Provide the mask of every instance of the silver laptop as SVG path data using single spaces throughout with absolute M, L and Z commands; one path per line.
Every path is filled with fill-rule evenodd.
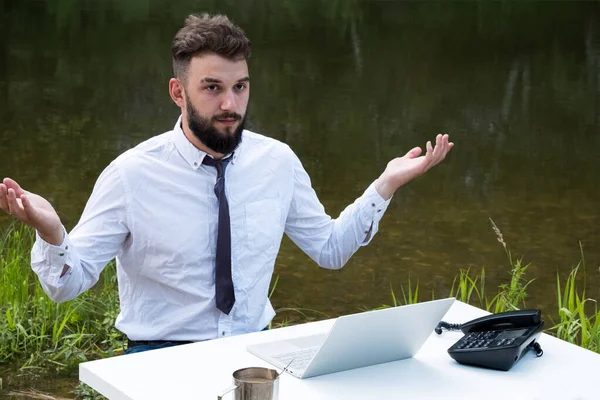
M 287 371 L 292 375 L 299 378 L 306 378 L 413 357 L 422 346 L 455 300 L 454 298 L 444 299 L 347 315 L 337 318 L 328 333 L 310 336 L 306 336 L 248 346 L 246 350 L 281 369 L 289 365 Z

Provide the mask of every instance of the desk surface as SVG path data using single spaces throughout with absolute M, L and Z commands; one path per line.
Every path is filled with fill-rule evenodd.
M 434 332 L 414 358 L 301 380 L 287 374 L 280 377 L 280 400 L 361 399 L 430 399 L 599 399 L 600 392 L 595 381 L 600 371 L 600 355 L 544 334 L 539 339 L 545 355 L 537 359 L 531 350 L 508 372 L 459 365 L 447 353 L 447 349 L 463 335 L 459 332 L 445 332 L 440 337 Z M 261 332 L 88 362 L 80 364 L 79 375 L 81 380 L 112 400 L 215 399 L 221 391 L 231 385 L 233 371 L 250 366 L 271 366 L 246 351 L 246 345 L 280 339 L 325 332 L 333 325 L 333 320 L 322 321 Z M 483 310 L 456 301 L 443 319 L 450 322 L 463 322 L 486 314 Z

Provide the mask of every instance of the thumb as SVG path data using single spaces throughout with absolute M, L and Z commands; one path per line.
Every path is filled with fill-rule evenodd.
M 27 194 L 23 193 L 20 197 L 23 207 L 24 211 L 29 219 L 30 221 L 34 222 L 34 223 L 39 221 L 40 217 L 39 213 L 36 209 L 31 203 L 29 198 Z
M 24 192 L 24 191 L 17 182 L 12 179 L 8 177 L 4 179 L 2 183 L 6 184 L 7 189 L 12 188 L 15 192 L 17 198 L 19 198 Z
M 407 158 L 412 159 L 417 157 L 422 153 L 422 149 L 419 147 L 415 147 L 405 154 L 404 158 Z

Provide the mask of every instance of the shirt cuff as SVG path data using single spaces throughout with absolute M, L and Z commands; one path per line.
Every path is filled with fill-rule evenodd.
M 361 213 L 365 221 L 377 223 L 382 217 L 389 205 L 393 196 L 385 201 L 377 191 L 375 186 L 376 180 L 367 189 L 364 193 L 361 199 Z
M 71 244 L 69 237 L 63 226 L 63 242 L 58 246 L 46 242 L 36 230 L 36 241 L 32 250 L 32 268 L 41 279 L 55 287 L 60 287 L 62 283 L 72 272 L 71 267 L 61 278 L 61 275 L 65 265 L 68 265 L 69 255 L 69 251 Z

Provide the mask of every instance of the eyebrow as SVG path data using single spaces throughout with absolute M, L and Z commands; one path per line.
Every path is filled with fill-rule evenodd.
M 218 79 L 214 78 L 206 77 L 208 78 L 203 78 L 201 81 L 201 83 L 222 83 L 222 81 Z M 243 82 L 248 82 L 250 81 L 249 77 L 245 76 L 247 77 L 242 78 L 237 81 L 238 83 Z

